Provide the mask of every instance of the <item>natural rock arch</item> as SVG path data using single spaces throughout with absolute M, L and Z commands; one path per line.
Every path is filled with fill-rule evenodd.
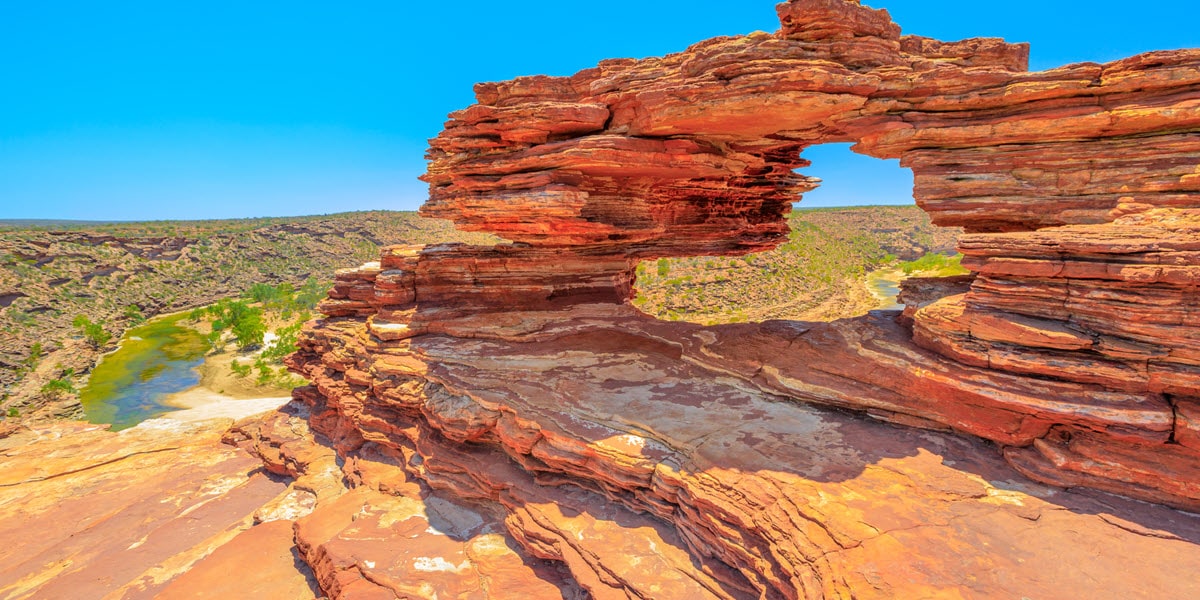
M 627 299 L 633 260 L 663 256 L 746 253 L 772 247 L 785 240 L 784 210 L 812 185 L 794 172 L 804 146 L 852 140 L 856 151 L 880 158 L 898 158 L 915 173 L 914 196 L 938 225 L 964 227 L 964 264 L 979 275 L 969 294 L 940 301 L 916 314 L 915 342 L 968 365 L 1080 384 L 1074 397 L 1046 406 L 1005 407 L 1023 421 L 1021 434 L 952 425 L 1018 447 L 1042 438 L 1040 455 L 1014 450 L 1011 455 L 1030 473 L 1104 486 L 1097 473 L 1055 474 L 1045 461 L 1076 465 L 1071 448 L 1117 440 L 1141 451 L 1153 448 L 1158 461 L 1200 449 L 1192 417 L 1200 407 L 1200 327 L 1197 323 L 1197 212 L 1200 202 L 1200 51 L 1151 53 L 1108 64 L 1076 64 L 1040 73 L 1026 73 L 1028 46 L 983 38 L 950 43 L 901 34 L 885 12 L 842 0 L 780 3 L 781 31 L 710 40 L 661 59 L 607 61 L 568 78 L 532 77 L 475 87 L 480 103 L 452 115 L 445 131 L 431 142 L 427 216 L 451 218 L 460 228 L 493 232 L 525 245 L 504 250 L 498 264 L 524 263 L 530 270 L 520 282 L 529 299 L 504 296 L 498 310 L 541 303 Z M 1058 435 L 1053 451 L 1047 433 L 1067 421 L 1083 431 Z M 555 264 L 556 283 L 539 277 L 537 263 Z M 1200 497 L 1200 488 L 1172 489 L 1181 496 Z M 458 249 L 454 256 L 498 251 Z M 1190 453 L 1172 465 L 1194 464 Z
M 653 435 L 630 456 L 611 447 L 620 430 L 589 437 L 569 423 L 537 420 L 553 404 L 586 404 L 585 393 L 606 394 L 607 408 L 623 403 L 620 378 L 583 385 L 553 371 L 552 350 L 570 356 L 639 353 L 654 367 L 734 381 L 728 388 L 847 408 L 893 423 L 972 434 L 1000 444 L 1007 462 L 1032 478 L 1066 487 L 1092 487 L 1200 511 L 1200 134 L 1200 49 L 1150 53 L 1103 65 L 1087 63 L 1027 74 L 1027 46 L 989 38 L 947 43 L 901 34 L 886 12 L 848 0 L 792 0 L 779 5 L 781 31 L 709 40 L 663 58 L 608 61 L 570 77 L 529 77 L 475 86 L 478 103 L 454 114 L 428 151 L 430 196 L 421 213 L 513 240 L 494 247 L 453 245 L 385 249 L 380 262 L 342 272 L 322 311 L 331 318 L 307 331 L 292 366 L 316 382 L 297 394 L 313 407 L 313 426 L 351 450 L 369 441 L 423 479 L 498 502 L 519 515 L 503 486 L 471 476 L 478 446 L 436 446 L 470 441 L 503 453 L 523 476 L 573 484 L 674 524 L 697 555 L 719 558 L 770 598 L 847 593 L 837 570 L 822 562 L 834 544 L 784 518 L 741 528 L 707 521 L 695 504 L 745 515 L 739 491 L 688 479 L 663 456 L 710 456 L 678 439 L 656 455 Z M 866 155 L 899 160 L 915 174 L 914 195 L 936 224 L 965 228 L 959 248 L 976 277 L 967 293 L 941 298 L 915 312 L 911 329 L 878 315 L 836 324 L 782 322 L 706 327 L 653 321 L 628 306 L 636 262 L 656 257 L 747 253 L 772 248 L 787 238 L 786 210 L 812 183 L 794 172 L 807 145 L 848 141 Z M 504 353 L 525 357 L 556 385 L 524 380 Z M 804 503 L 776 485 L 753 488 L 772 502 Z M 762 475 L 741 470 L 737 487 Z M 744 539 L 730 541 L 721 527 L 734 527 Z M 531 393 L 545 404 L 528 408 Z

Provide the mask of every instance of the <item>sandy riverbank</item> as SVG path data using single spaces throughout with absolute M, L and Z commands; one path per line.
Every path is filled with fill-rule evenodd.
M 256 371 L 244 377 L 236 375 L 231 368 L 231 363 L 236 359 L 242 364 L 254 364 L 255 354 L 239 356 L 236 352 L 225 352 L 218 354 L 211 354 L 205 357 L 204 363 L 197 369 L 201 376 L 198 387 L 237 399 L 250 399 L 278 395 L 289 395 L 292 388 L 284 388 L 273 386 L 261 386 L 256 384 Z
M 196 421 L 217 418 L 230 418 L 235 420 L 275 409 L 291 399 L 290 390 L 268 386 L 256 386 L 252 376 L 239 377 L 232 372 L 230 364 L 238 356 L 232 352 L 206 356 L 203 364 L 197 368 L 201 376 L 198 386 L 167 396 L 161 403 L 183 409 L 164 414 L 160 418 L 188 421 Z
M 199 387 L 172 395 L 164 403 L 184 409 L 163 414 L 159 418 L 192 422 L 218 418 L 227 418 L 236 420 L 276 409 L 290 400 L 290 396 L 281 396 L 250 398 L 236 398 Z

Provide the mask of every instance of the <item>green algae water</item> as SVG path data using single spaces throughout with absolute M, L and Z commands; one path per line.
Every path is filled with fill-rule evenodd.
M 202 364 L 209 345 L 202 334 L 179 323 L 187 314 L 177 314 L 154 319 L 127 332 L 116 351 L 103 357 L 92 373 L 80 396 L 88 421 L 95 423 L 111 423 L 113 430 L 127 429 L 145 420 L 179 409 L 161 403 L 167 396 L 197 386 L 201 378 L 197 368 Z

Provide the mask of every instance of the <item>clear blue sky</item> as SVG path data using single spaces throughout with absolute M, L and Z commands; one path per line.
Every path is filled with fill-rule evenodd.
M 319 2 L 211 1 L 196 3 L 153 1 L 63 2 L 0 2 L 0 218 L 127 219 L 208 218 L 306 214 L 375 208 L 414 209 L 423 201 L 426 186 L 415 179 L 424 169 L 425 140 L 439 131 L 447 113 L 472 103 L 472 83 L 537 73 L 567 75 L 609 57 L 644 57 L 676 51 L 707 37 L 778 29 L 773 0 L 612 0 L 602 3 L 472 0 L 441 3 L 404 1 Z M 1033 69 L 1087 60 L 1105 61 L 1148 50 L 1200 46 L 1195 0 L 1166 0 L 1142 3 L 1027 0 L 972 2 L 940 0 L 868 0 L 868 4 L 889 9 L 904 31 L 948 40 L 991 35 L 1033 43 Z M 909 202 L 911 181 L 906 171 L 865 157 L 860 166 L 845 149 L 815 148 L 805 153 L 818 164 L 808 172 L 827 180 L 826 191 L 810 194 L 802 204 Z

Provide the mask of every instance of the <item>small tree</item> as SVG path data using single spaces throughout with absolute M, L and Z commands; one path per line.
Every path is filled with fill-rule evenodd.
M 208 339 L 216 350 L 221 344 L 221 332 L 228 330 L 234 335 L 240 349 L 244 350 L 251 347 L 262 344 L 266 330 L 262 317 L 263 312 L 261 308 L 251 307 L 244 301 L 233 301 L 225 299 L 207 308 L 206 312 L 213 317 L 211 334 Z
M 248 312 L 241 315 L 237 321 L 233 324 L 232 331 L 237 341 L 239 348 L 244 350 L 253 346 L 262 345 L 266 331 L 266 327 L 259 312 Z
M 223 352 L 225 344 L 223 338 L 222 331 L 214 326 L 213 330 L 205 337 L 209 345 L 214 351 Z
M 40 389 L 40 393 L 44 396 L 55 398 L 59 397 L 65 394 L 73 394 L 77 391 L 70 379 L 74 374 L 74 368 L 69 368 L 62 371 L 59 378 L 53 379 L 44 384 Z
M 73 320 L 73 324 L 80 332 L 94 347 L 99 348 L 107 344 L 112 338 L 111 334 L 106 331 L 101 323 L 94 323 L 85 315 L 79 315 Z

